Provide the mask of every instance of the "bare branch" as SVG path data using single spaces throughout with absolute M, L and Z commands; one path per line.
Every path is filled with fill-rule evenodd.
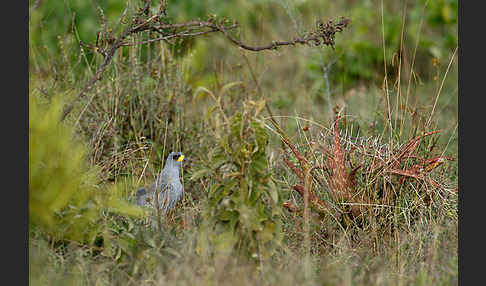
M 274 50 L 279 47 L 300 44 L 305 44 L 311 46 L 326 45 L 334 47 L 334 38 L 336 33 L 341 31 L 349 24 L 350 20 L 346 18 L 342 18 L 336 22 L 330 20 L 325 24 L 317 22 L 315 31 L 311 31 L 301 38 L 296 38 L 289 41 L 274 41 L 268 45 L 260 46 L 250 46 L 238 40 L 229 32 L 239 26 L 237 24 L 226 19 L 219 20 L 214 17 L 210 17 L 207 21 L 193 21 L 182 23 L 165 23 L 167 10 L 167 1 L 162 1 L 158 13 L 154 15 L 150 16 L 150 0 L 145 0 L 144 6 L 138 9 L 137 14 L 128 22 L 128 26 L 117 38 L 112 35 L 113 29 L 107 28 L 105 18 L 102 10 L 100 9 L 102 24 L 102 31 L 98 32 L 96 41 L 94 45 L 87 45 L 80 42 L 80 45 L 88 47 L 92 50 L 99 53 L 103 56 L 103 60 L 95 75 L 87 82 L 85 86 L 74 100 L 65 109 L 63 113 L 62 120 L 72 111 L 75 102 L 89 92 L 96 82 L 101 80 L 103 73 L 111 62 L 117 50 L 123 46 L 130 46 L 141 45 L 159 41 L 166 41 L 176 38 L 180 38 L 195 37 L 215 32 L 220 32 L 234 44 L 244 49 L 252 51 Z M 126 38 L 145 31 L 150 31 L 158 34 L 161 36 L 149 40 L 133 43 L 125 42 Z M 124 22 L 120 20 L 126 16 L 126 8 L 116 25 Z
M 235 39 L 225 28 L 219 27 L 218 28 L 230 41 L 244 49 L 252 51 L 274 50 L 281 46 L 286 46 L 290 45 L 294 46 L 297 44 L 305 44 L 311 46 L 327 45 L 334 48 L 334 37 L 337 32 L 341 32 L 349 24 L 350 20 L 346 18 L 342 18 L 336 24 L 330 19 L 325 25 L 319 22 L 317 24 L 317 30 L 309 33 L 305 36 L 301 38 L 296 38 L 290 41 L 274 41 L 268 45 L 262 46 L 250 46 L 243 43 Z

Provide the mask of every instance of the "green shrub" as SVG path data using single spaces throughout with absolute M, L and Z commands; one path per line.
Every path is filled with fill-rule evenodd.
M 52 97 L 48 102 L 30 92 L 29 99 L 29 224 L 31 228 L 39 229 L 56 240 L 65 239 L 83 242 L 93 242 L 97 234 L 101 233 L 103 225 L 97 223 L 101 216 L 101 212 L 106 210 L 127 215 L 141 215 L 142 211 L 136 206 L 129 204 L 122 196 L 120 185 L 112 185 L 108 187 L 97 185 L 99 168 L 89 167 L 86 160 L 87 148 L 81 141 L 73 138 L 73 127 L 60 121 L 63 104 L 59 96 Z
M 271 256 L 282 238 L 279 197 L 276 185 L 271 176 L 266 150 L 269 139 L 262 122 L 257 116 L 264 106 L 264 100 L 256 102 L 252 101 L 245 102 L 243 112 L 237 112 L 229 118 L 224 117 L 225 124 L 220 124 L 215 133 L 216 142 L 214 148 L 202 159 L 203 167 L 193 173 L 191 180 L 195 180 L 202 177 L 207 177 L 215 180 L 208 191 L 208 204 L 203 214 L 204 220 L 199 238 L 199 252 L 206 253 L 214 251 L 215 255 L 222 254 L 230 254 L 234 250 L 245 256 L 262 259 Z

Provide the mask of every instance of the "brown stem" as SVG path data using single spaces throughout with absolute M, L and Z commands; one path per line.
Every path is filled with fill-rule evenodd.
M 98 46 L 98 38 L 95 46 L 97 52 L 101 53 L 104 57 L 103 61 L 96 73 L 87 83 L 78 95 L 64 110 L 61 119 L 63 121 L 72 110 L 75 102 L 85 95 L 101 78 L 107 67 L 112 60 L 115 53 L 121 46 L 145 44 L 152 42 L 166 40 L 173 38 L 190 37 L 198 36 L 213 32 L 222 32 L 231 42 L 244 49 L 252 51 L 273 50 L 281 46 L 301 44 L 334 46 L 334 36 L 336 32 L 341 32 L 349 23 L 349 19 L 343 18 L 336 23 L 330 21 L 326 24 L 318 23 L 316 31 L 309 33 L 304 37 L 288 41 L 274 41 L 268 45 L 260 46 L 249 46 L 234 38 L 228 31 L 237 27 L 237 24 L 225 25 L 226 22 L 216 23 L 216 20 L 204 21 L 193 21 L 184 23 L 168 24 L 162 24 L 156 25 L 156 19 L 160 20 L 165 18 L 166 10 L 166 2 L 161 6 L 161 10 L 157 14 L 150 16 L 150 7 L 151 1 L 146 0 L 144 6 L 118 38 L 111 37 L 111 34 L 106 35 L 106 29 L 104 29 L 104 38 Z M 144 31 L 153 31 L 162 35 L 162 37 L 132 44 L 122 42 L 130 35 L 139 33 Z M 271 116 L 272 123 L 278 127 L 267 104 L 267 110 Z M 175 29 L 185 28 L 189 30 L 176 33 Z M 196 31 L 205 28 L 210 28 L 206 31 Z M 103 48 L 107 43 L 108 49 Z M 168 30 L 172 32 L 165 32 L 162 30 Z M 143 17 L 147 19 L 141 21 Z
M 306 193 L 308 196 L 309 202 L 312 208 L 318 212 L 322 213 L 323 212 L 328 208 L 326 204 L 317 196 L 312 192 L 308 192 L 306 188 L 301 185 L 297 184 L 292 187 L 303 197 L 305 197 Z
M 303 213 L 302 212 L 302 210 L 301 210 L 290 202 L 288 201 L 283 203 L 283 207 L 287 208 L 290 212 L 295 212 L 299 214 Z
M 291 170 L 298 176 L 301 181 L 304 181 L 304 176 L 302 172 L 291 162 L 285 157 L 283 159 L 284 161 Z

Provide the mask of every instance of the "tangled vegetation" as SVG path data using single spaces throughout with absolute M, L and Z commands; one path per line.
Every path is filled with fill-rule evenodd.
M 368 1 L 358 4 L 345 1 L 353 10 L 349 14 L 338 4 L 331 6 L 332 17 L 318 14 L 324 7 L 321 1 L 254 1 L 250 4 L 234 0 L 224 4 L 181 1 L 110 1 L 91 8 L 73 0 L 62 25 L 45 14 L 48 9 L 57 9 L 54 2 L 30 1 L 29 98 L 29 276 L 31 285 L 151 285 L 155 284 L 208 285 L 418 285 L 457 284 L 457 196 L 457 42 L 454 38 L 454 4 L 449 1 L 412 1 L 404 6 L 382 2 L 370 8 Z M 182 169 L 183 198 L 160 231 L 146 223 L 148 214 L 134 203 L 136 189 L 153 181 L 170 151 L 183 151 L 187 160 Z M 435 25 L 441 26 L 448 40 L 431 47 Z M 44 26 L 63 26 L 54 38 Z M 366 37 L 378 37 L 381 47 Z M 363 29 L 374 24 L 382 31 Z M 205 10 L 212 6 L 217 17 Z M 88 25 L 98 20 L 95 30 Z M 396 12 L 385 17 L 387 9 Z M 250 6 L 258 12 L 244 11 Z

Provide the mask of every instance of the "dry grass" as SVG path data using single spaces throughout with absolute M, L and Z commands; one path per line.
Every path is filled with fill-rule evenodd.
M 126 188 L 123 194 L 125 200 L 133 201 L 135 188 L 153 181 L 169 151 L 183 151 L 188 161 L 183 166 L 184 195 L 171 220 L 160 233 L 146 226 L 143 221 L 103 212 L 104 235 L 111 237 L 110 244 L 102 240 L 80 245 L 64 241 L 53 242 L 41 232 L 32 230 L 29 238 L 30 280 L 31 285 L 159 285 L 444 285 L 457 284 L 457 163 L 454 159 L 457 149 L 456 121 L 442 118 L 441 108 L 454 100 L 454 92 L 441 82 L 439 88 L 399 83 L 386 89 L 363 88 L 346 91 L 340 97 L 333 93 L 332 102 L 318 103 L 314 97 L 314 91 L 303 82 L 295 84 L 288 74 L 296 67 L 294 78 L 302 78 L 303 64 L 296 58 L 307 56 L 299 47 L 297 57 L 265 54 L 259 62 L 257 54 L 249 56 L 239 51 L 230 51 L 231 63 L 215 64 L 213 84 L 199 89 L 191 84 L 198 81 L 191 69 L 191 56 L 179 60 L 173 57 L 167 45 L 158 43 L 147 46 L 149 57 L 141 47 L 123 47 L 123 52 L 106 69 L 103 79 L 76 104 L 66 120 L 89 145 L 88 161 L 101 170 L 102 183 L 125 182 Z M 249 258 L 233 255 L 203 256 L 197 245 L 197 237 L 211 235 L 201 227 L 208 207 L 208 193 L 218 182 L 218 177 L 191 179 L 202 166 L 212 164 L 203 160 L 215 148 L 217 139 L 225 136 L 226 120 L 251 101 L 255 102 L 265 98 L 275 116 L 257 114 L 252 119 L 264 123 L 270 136 L 267 167 L 278 189 L 283 240 L 270 259 Z M 82 90 L 82 86 L 56 84 L 60 79 L 33 71 L 33 89 L 38 89 L 46 99 L 52 94 L 64 92 L 70 98 Z M 291 93 L 299 94 L 291 106 L 279 108 L 273 105 Z M 218 107 L 214 108 L 214 101 L 203 98 L 207 91 L 220 95 Z M 453 54 L 443 77 L 444 81 L 456 67 Z M 223 169 L 217 174 L 226 179 L 228 172 Z M 230 65 L 239 59 L 243 69 Z M 444 114 L 454 114 L 454 110 L 445 110 Z M 273 78 L 264 76 L 269 69 Z M 407 87 L 406 97 L 400 94 Z

